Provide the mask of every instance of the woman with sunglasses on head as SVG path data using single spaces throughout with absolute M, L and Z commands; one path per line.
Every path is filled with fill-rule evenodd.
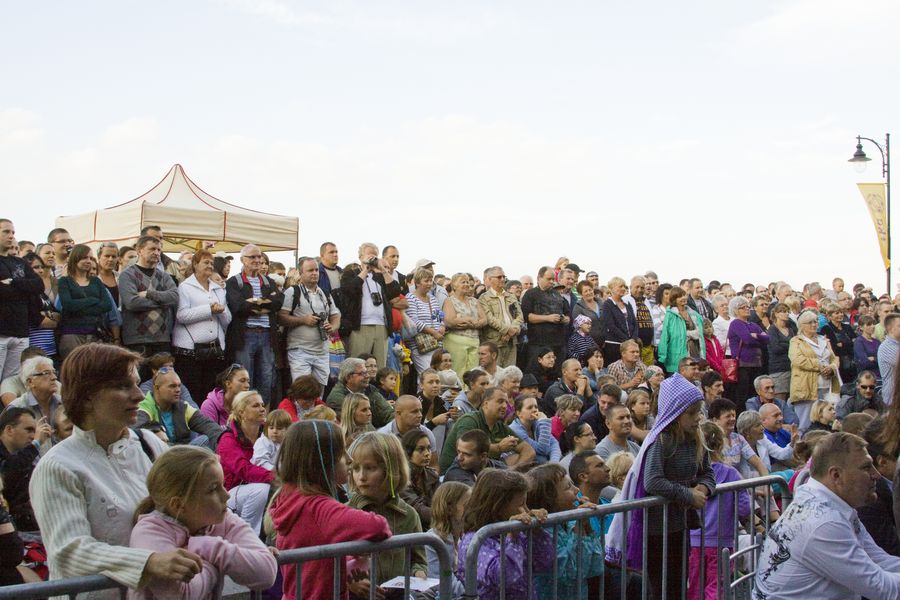
M 220 425 L 224 426 L 228 425 L 228 419 L 232 411 L 232 402 L 238 393 L 250 390 L 250 379 L 248 371 L 239 363 L 234 363 L 216 376 L 216 387 L 209 392 L 199 411 Z

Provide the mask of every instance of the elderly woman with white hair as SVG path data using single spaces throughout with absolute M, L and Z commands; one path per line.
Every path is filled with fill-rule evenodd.
M 841 383 L 839 372 L 839 360 L 826 337 L 817 333 L 818 315 L 814 310 L 806 310 L 800 314 L 798 321 L 799 333 L 790 339 L 788 354 L 791 365 L 791 377 L 789 401 L 792 405 L 799 418 L 801 432 L 805 432 L 810 426 L 810 413 L 813 402 L 825 398 L 828 393 L 839 394 Z
M 515 364 L 507 367 L 499 369 L 495 375 L 494 384 L 504 390 L 512 402 L 519 394 L 519 390 L 523 376 L 523 373 Z
M 55 414 L 62 406 L 59 383 L 57 379 L 57 372 L 50 358 L 43 356 L 35 356 L 24 361 L 20 367 L 19 376 L 26 389 L 26 393 L 11 402 L 9 407 L 16 407 L 29 408 L 34 412 L 39 425 L 46 424 L 50 427 L 55 421 Z M 45 453 L 52 445 L 52 439 L 41 445 L 41 454 Z
M 729 301 L 723 294 L 717 294 L 711 300 L 711 304 L 717 316 L 712 322 L 714 334 L 725 352 L 726 356 L 730 356 L 730 349 L 728 345 L 728 333 L 731 317 L 728 312 L 728 307 Z
M 744 296 L 737 296 L 729 302 L 729 313 L 732 318 L 729 325 L 728 342 L 732 357 L 738 361 L 738 380 L 736 384 L 733 400 L 737 406 L 739 413 L 744 411 L 746 400 L 754 394 L 753 382 L 755 378 L 763 373 L 764 369 L 762 350 L 768 344 L 769 336 L 758 324 L 750 321 L 751 304 Z

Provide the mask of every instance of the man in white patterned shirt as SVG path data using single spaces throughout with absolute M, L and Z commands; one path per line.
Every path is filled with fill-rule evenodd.
M 797 489 L 794 500 L 770 531 L 765 542 L 755 578 L 754 600 L 858 599 L 864 596 L 872 600 L 900 598 L 900 558 L 889 555 L 879 548 L 859 520 L 855 509 L 876 500 L 875 487 L 879 474 L 866 450 L 867 443 L 856 435 L 834 432 L 819 442 L 812 455 L 811 479 Z

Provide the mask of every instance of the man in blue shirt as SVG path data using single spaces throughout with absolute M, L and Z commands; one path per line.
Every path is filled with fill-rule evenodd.
M 790 431 L 786 430 L 782 427 L 784 423 L 783 415 L 781 409 L 773 403 L 765 404 L 760 408 L 759 412 L 764 430 L 764 434 L 768 440 L 780 447 L 784 448 L 791 444 L 794 436 L 798 435 L 796 425 L 792 426 Z

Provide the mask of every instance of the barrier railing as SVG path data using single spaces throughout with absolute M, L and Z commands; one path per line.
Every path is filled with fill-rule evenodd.
M 434 549 L 440 563 L 439 592 L 441 598 L 452 598 L 451 583 L 453 565 L 450 553 L 441 539 L 430 532 L 394 536 L 381 542 L 356 541 L 284 551 L 279 554 L 278 565 L 294 565 L 297 570 L 295 597 L 299 600 L 303 597 L 300 572 L 303 562 L 333 558 L 334 598 L 339 600 L 342 583 L 340 579 L 340 562 L 345 556 L 370 555 L 370 573 L 375 573 L 379 553 L 390 550 L 405 548 L 405 597 L 409 597 L 411 552 L 414 547 L 428 546 Z M 67 596 L 74 600 L 80 593 L 109 590 L 119 590 L 121 598 L 125 598 L 126 589 L 106 576 L 85 576 L 37 583 L 0 587 L 0 600 L 36 600 L 53 596 Z M 377 587 L 373 585 L 370 589 L 370 599 L 375 600 Z M 259 598 L 262 592 L 251 592 L 251 598 Z
M 528 533 L 525 571 L 528 589 L 527 597 L 531 597 L 534 584 L 533 560 L 534 532 L 539 529 L 550 529 L 555 547 L 560 526 L 573 522 L 579 523 L 598 518 L 602 524 L 604 517 L 615 514 L 643 510 L 642 562 L 640 569 L 640 583 L 632 581 L 637 572 L 627 567 L 627 528 L 623 528 L 621 543 L 621 559 L 618 564 L 606 563 L 606 571 L 597 581 L 600 597 L 607 597 L 606 588 L 609 584 L 616 584 L 618 594 L 623 600 L 637 596 L 636 586 L 640 585 L 640 597 L 645 600 L 650 596 L 648 573 L 648 509 L 665 506 L 662 516 L 661 598 L 667 598 L 669 538 L 669 514 L 670 502 L 656 496 L 629 501 L 604 505 L 591 509 L 578 509 L 551 514 L 543 523 L 533 522 L 529 524 L 511 521 L 491 524 L 479 529 L 470 540 L 465 557 L 465 599 L 478 599 L 478 557 L 481 547 L 487 540 L 499 536 L 501 557 L 506 556 L 507 534 L 523 532 Z M 772 496 L 771 486 L 779 484 L 788 489 L 783 477 L 771 475 L 719 485 L 711 500 L 720 505 L 720 499 L 730 494 L 732 510 L 731 545 L 723 549 L 718 567 L 716 575 L 718 598 L 731 598 L 736 588 L 753 576 L 751 572 L 732 581 L 732 575 L 737 569 L 737 559 L 745 555 L 751 556 L 753 572 L 761 543 L 754 537 L 754 543 L 743 549 L 739 548 L 740 523 L 737 494 L 751 489 L 751 516 L 755 513 L 753 500 L 757 495 L 757 489 L 762 488 L 761 496 L 765 501 L 763 510 L 765 530 L 769 527 L 769 507 Z M 689 531 L 685 528 L 681 536 L 680 597 L 686 598 L 688 581 Z M 582 556 L 585 534 L 580 526 L 576 526 L 576 562 L 575 589 L 583 591 L 585 587 Z M 699 591 L 701 598 L 706 585 L 706 527 L 700 527 Z M 558 593 L 558 565 L 554 558 L 552 570 L 550 598 L 556 600 Z M 506 590 L 505 561 L 500 561 L 499 598 L 504 599 Z M 723 513 L 717 511 L 717 533 L 723 532 Z M 600 545 L 605 549 L 606 539 L 605 528 L 601 525 L 599 535 Z M 700 523 L 706 524 L 706 506 L 699 511 Z M 617 579 L 610 576 L 610 568 L 617 568 Z M 723 536 L 717 535 L 716 546 L 721 544 Z M 687 522 L 685 508 L 683 522 Z M 783 496 L 788 503 L 789 497 Z

